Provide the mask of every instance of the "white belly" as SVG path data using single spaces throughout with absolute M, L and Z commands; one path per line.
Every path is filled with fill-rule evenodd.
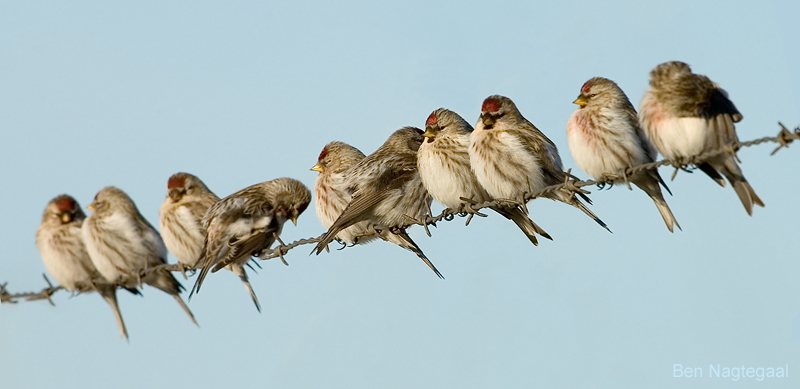
M 425 187 L 433 198 L 449 208 L 456 209 L 464 202 L 460 197 L 469 198 L 477 202 L 489 201 L 489 195 L 482 189 L 470 167 L 470 162 L 466 143 L 462 149 L 455 153 L 446 155 L 440 150 L 424 143 L 418 154 L 418 165 L 420 177 Z
M 537 157 L 526 150 L 517 138 L 505 132 L 495 132 L 477 129 L 472 133 L 470 149 L 470 161 L 478 181 L 492 197 L 500 199 L 519 200 L 527 192 L 532 193 L 540 190 L 545 187 L 542 170 Z

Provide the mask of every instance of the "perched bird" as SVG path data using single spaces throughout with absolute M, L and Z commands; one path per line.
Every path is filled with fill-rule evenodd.
M 653 162 L 658 154 L 639 126 L 636 111 L 623 91 L 611 80 L 600 77 L 593 77 L 582 85 L 578 98 L 573 102 L 580 106 L 569 118 L 566 129 L 569 148 L 576 165 L 596 180 L 606 180 L 613 184 L 622 180 L 617 174 L 624 169 Z M 634 172 L 627 180 L 640 188 L 652 198 L 669 230 L 673 233 L 673 226 L 680 227 L 664 199 L 659 184 L 670 192 L 656 168 Z
M 342 142 L 334 141 L 325 145 L 319 155 L 317 163 L 310 169 L 319 173 L 314 182 L 315 207 L 318 219 L 325 228 L 329 228 L 351 200 L 350 194 L 347 190 L 345 182 L 346 172 L 365 157 L 359 149 Z M 378 235 L 372 225 L 367 221 L 362 221 L 340 230 L 334 238 L 346 245 L 364 244 L 375 239 Z
M 128 195 L 117 187 L 109 186 L 100 190 L 87 208 L 94 212 L 86 218 L 82 227 L 82 235 L 92 262 L 100 273 L 110 282 L 128 288 L 136 288 L 143 282 L 159 289 L 173 296 L 195 325 L 197 325 L 195 318 L 180 296 L 183 287 L 170 272 L 163 269 L 148 273 L 144 278 L 139 277 L 142 271 L 166 263 L 167 250 L 159 234 L 144 218 Z
M 213 205 L 204 216 L 203 223 L 208 232 L 198 266 L 201 270 L 191 293 L 199 292 L 202 283 L 209 272 L 216 272 L 226 266 L 242 279 L 260 313 L 261 308 L 256 296 L 249 283 L 244 267 L 251 258 L 265 255 L 280 234 L 284 223 L 289 219 L 296 225 L 298 218 L 307 207 L 311 200 L 310 190 L 299 181 L 291 178 L 280 178 L 253 185 L 238 191 L 224 198 Z
M 167 181 L 167 195 L 159 210 L 161 235 L 168 250 L 179 259 L 179 264 L 188 269 L 194 269 L 200 257 L 203 247 L 207 232 L 202 222 L 203 217 L 208 209 L 216 203 L 219 199 L 197 176 L 181 172 L 173 175 Z
M 405 127 L 394 132 L 383 145 L 370 155 L 362 159 L 346 173 L 345 188 L 352 198 L 330 227 L 314 250 L 318 254 L 344 229 L 359 222 L 367 221 L 378 229 L 383 239 L 388 240 L 414 253 L 427 264 L 436 275 L 443 279 L 441 274 L 408 235 L 404 229 L 397 226 L 406 225 L 411 221 L 420 219 L 428 214 L 431 198 L 423 186 L 417 170 L 417 151 L 423 139 L 422 130 L 412 127 Z
M 75 199 L 67 195 L 59 195 L 50 201 L 44 211 L 41 223 L 37 230 L 36 237 L 36 244 L 46 268 L 60 285 L 72 293 L 81 293 L 97 291 L 111 307 L 118 325 L 121 336 L 127 340 L 128 334 L 118 306 L 116 294 L 117 286 L 111 283 L 100 274 L 92 263 L 83 241 L 81 227 L 86 217 Z M 137 290 L 129 289 L 133 294 L 138 294 Z
M 525 195 L 538 192 L 548 186 L 563 183 L 569 176 L 564 170 L 556 145 L 523 116 L 510 98 L 494 95 L 484 99 L 480 119 L 470 137 L 469 155 L 472 168 L 480 184 L 495 198 L 512 200 L 522 203 Z M 558 190 L 544 194 L 545 197 L 577 207 L 610 232 L 606 224 L 590 211 L 571 191 Z M 590 204 L 589 198 L 581 193 L 577 194 Z
M 462 198 L 466 198 L 475 203 L 479 203 L 494 200 L 480 184 L 470 166 L 470 158 L 468 153 L 470 138 L 473 128 L 460 116 L 454 112 L 440 107 L 427 117 L 424 135 L 425 139 L 419 148 L 417 164 L 422 183 L 433 198 L 452 210 L 463 210 L 466 205 Z M 532 221 L 518 205 L 489 207 L 514 222 L 534 245 L 539 245 L 535 233 L 537 233 L 548 239 L 552 239 L 547 233 Z
M 660 64 L 650 72 L 650 87 L 646 92 L 640 104 L 639 119 L 641 126 L 656 149 L 669 159 L 680 163 L 710 150 L 719 149 L 729 144 L 736 148 L 739 142 L 734 123 L 741 121 L 743 117 L 736 108 L 724 90 L 706 76 L 693 74 L 688 64 L 675 61 Z M 697 166 L 721 186 L 726 186 L 720 173 L 730 181 L 748 214 L 752 215 L 753 205 L 765 206 L 747 181 L 737 163 L 735 155 L 723 153 L 700 162 Z

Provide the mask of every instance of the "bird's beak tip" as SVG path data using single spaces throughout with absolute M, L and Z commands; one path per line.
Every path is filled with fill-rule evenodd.
M 315 164 L 310 170 L 312 171 L 321 172 L 322 170 L 321 166 L 319 164 Z

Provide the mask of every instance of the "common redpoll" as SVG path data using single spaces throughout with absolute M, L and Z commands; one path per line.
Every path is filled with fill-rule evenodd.
M 208 209 L 220 199 L 197 177 L 190 174 L 181 172 L 173 175 L 168 179 L 167 188 L 167 195 L 159 210 L 161 235 L 166 246 L 171 253 L 177 257 L 181 265 L 188 269 L 194 269 L 200 257 L 203 247 L 207 232 L 202 222 L 203 217 Z
M 468 153 L 470 137 L 473 129 L 463 118 L 454 112 L 440 107 L 431 113 L 426 121 L 425 138 L 418 151 L 418 167 L 420 176 L 424 186 L 433 198 L 452 210 L 462 210 L 466 204 L 461 198 L 470 199 L 474 204 L 494 200 L 479 183 L 470 166 L 470 158 Z M 552 239 L 547 233 L 529 219 L 519 205 L 491 206 L 495 211 L 515 222 L 522 231 L 534 245 L 538 245 L 536 232 L 548 239 Z
M 566 130 L 569 148 L 576 165 L 596 180 L 605 180 L 612 184 L 625 180 L 617 176 L 623 169 L 654 162 L 657 155 L 655 150 L 639 126 L 636 111 L 622 90 L 611 80 L 595 76 L 582 85 L 579 97 L 573 102 L 580 106 L 569 118 Z M 664 199 L 659 184 L 670 192 L 656 168 L 636 172 L 626 179 L 640 188 L 648 194 L 654 202 L 671 232 L 674 226 L 680 227 Z
M 296 225 L 298 219 L 310 202 L 310 190 L 298 180 L 288 178 L 280 178 L 253 185 L 232 194 L 215 203 L 208 211 L 203 219 L 203 223 L 209 233 L 198 265 L 201 270 L 191 293 L 199 292 L 205 277 L 211 272 L 215 272 L 227 266 L 244 282 L 256 307 L 260 311 L 260 305 L 254 292 L 248 281 L 244 267 L 251 258 L 266 255 L 274 241 L 278 238 L 286 221 L 290 220 Z
M 326 229 L 330 227 L 352 199 L 345 185 L 346 172 L 365 157 L 358 149 L 342 142 L 334 141 L 324 146 L 318 158 L 317 164 L 310 169 L 319 172 L 314 185 L 315 205 L 317 216 L 321 223 Z M 361 221 L 341 230 L 334 237 L 345 245 L 364 244 L 377 237 L 376 232 L 367 221 Z
M 73 197 L 66 195 L 59 195 L 50 201 L 44 211 L 41 223 L 37 230 L 36 237 L 36 244 L 46 268 L 59 284 L 73 294 L 97 291 L 112 308 L 121 336 L 127 340 L 128 334 L 118 306 L 116 294 L 117 286 L 110 283 L 99 273 L 91 261 L 85 247 L 81 233 L 81 227 L 86 217 Z M 132 293 L 138 294 L 138 290 L 130 289 Z
M 686 63 L 674 61 L 661 64 L 650 72 L 650 87 L 645 94 L 640 105 L 639 118 L 641 126 L 657 150 L 667 158 L 680 163 L 708 151 L 722 148 L 728 145 L 736 148 L 739 142 L 733 123 L 741 121 L 743 117 L 728 97 L 727 93 L 706 76 L 694 74 Z M 765 206 L 744 177 L 742 172 L 737 164 L 735 155 L 724 153 L 716 156 L 706 158 L 696 166 L 722 186 L 726 185 L 720 173 L 730 181 L 748 214 L 752 215 L 753 205 Z
M 371 225 L 386 226 L 389 231 L 379 231 L 383 238 L 413 252 L 429 266 L 438 277 L 444 278 L 401 226 L 422 218 L 428 214 L 431 198 L 422 185 L 416 166 L 417 152 L 423 139 L 421 130 L 413 127 L 405 127 L 394 132 L 382 146 L 347 171 L 345 185 L 351 196 L 351 200 L 314 249 L 318 255 L 332 241 L 341 230 L 362 221 L 368 221 Z
M 145 277 L 139 277 L 142 271 L 166 263 L 167 251 L 159 234 L 144 218 L 128 195 L 116 187 L 109 186 L 100 190 L 87 208 L 94 212 L 86 218 L 82 227 L 82 235 L 92 262 L 100 273 L 110 282 L 129 288 L 136 288 L 142 282 L 157 288 L 173 296 L 192 321 L 197 325 L 194 316 L 179 295 L 183 287 L 170 272 L 163 269 L 148 272 Z
M 484 99 L 480 119 L 471 135 L 469 152 L 471 165 L 480 184 L 495 198 L 512 200 L 522 203 L 526 194 L 536 193 L 548 186 L 563 183 L 568 178 L 555 144 L 523 116 L 510 98 L 494 95 Z M 544 194 L 545 197 L 572 205 L 580 209 L 604 228 L 608 230 L 606 224 L 590 211 L 571 191 L 558 190 Z M 578 193 L 587 202 L 592 204 L 586 195 Z

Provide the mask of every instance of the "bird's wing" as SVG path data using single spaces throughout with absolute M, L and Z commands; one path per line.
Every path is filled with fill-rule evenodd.
M 325 246 L 332 241 L 338 232 L 351 225 L 368 218 L 376 205 L 380 203 L 392 194 L 392 191 L 400 189 L 409 180 L 413 177 L 413 170 L 409 169 L 386 169 L 384 173 L 374 179 L 355 186 L 357 189 L 353 192 L 351 200 L 339 216 L 333 223 L 315 249 L 317 254 L 321 253 Z
M 735 130 L 734 123 L 742 120 L 743 116 L 728 97 L 725 91 L 717 87 L 711 90 L 705 104 L 700 107 L 702 116 L 708 121 L 709 129 L 709 137 L 706 142 L 706 148 L 720 148 L 731 142 L 738 144 L 739 140 Z

